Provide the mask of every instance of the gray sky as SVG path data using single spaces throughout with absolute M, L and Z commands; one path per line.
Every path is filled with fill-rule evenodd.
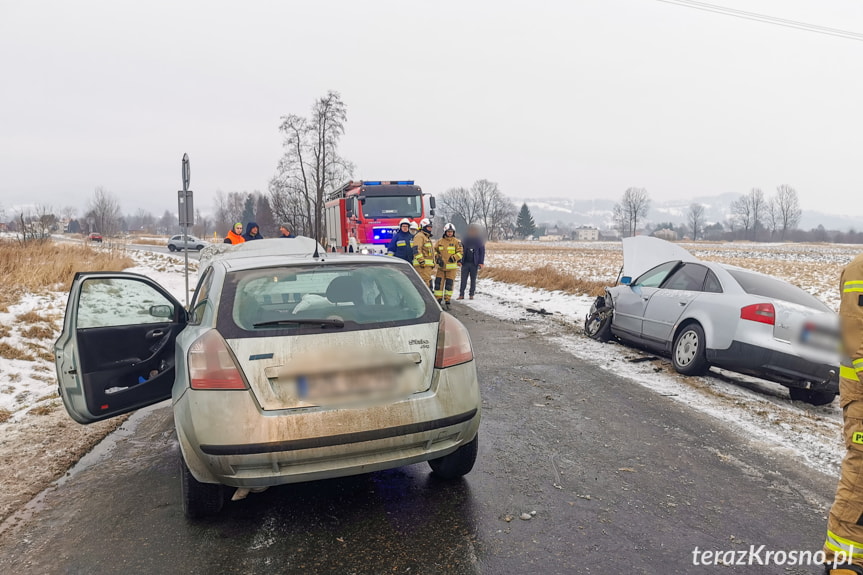
M 125 211 L 175 209 L 182 152 L 190 154 L 197 205 L 206 208 L 216 190 L 265 190 L 280 154 L 279 116 L 307 112 L 314 99 L 332 88 L 341 92 L 350 113 L 342 153 L 357 164 L 357 177 L 368 179 L 411 178 L 433 194 L 483 177 L 499 182 L 506 193 L 519 197 L 618 197 L 627 186 L 645 186 L 656 201 L 791 184 L 799 190 L 804 208 L 863 216 L 862 188 L 860 111 L 863 106 L 863 43 L 752 22 L 649 0 L 574 0 L 555 2 L 457 1 L 232 2 L 53 2 L 0 0 L 0 204 L 7 209 L 23 203 L 83 206 L 95 186 L 103 185 L 119 197 Z M 863 1 L 853 0 L 711 0 L 725 6 L 863 32 Z

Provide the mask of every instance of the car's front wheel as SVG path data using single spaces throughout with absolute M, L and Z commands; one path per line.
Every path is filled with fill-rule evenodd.
M 478 451 L 478 434 L 470 442 L 462 446 L 452 453 L 442 457 L 428 461 L 434 475 L 443 479 L 455 479 L 463 476 L 471 471 L 475 463 Z
M 789 388 L 789 393 L 792 400 L 805 402 L 817 406 L 826 405 L 832 403 L 836 396 L 836 392 L 821 390 L 812 390 L 800 388 Z
M 696 323 L 691 323 L 683 328 L 675 338 L 672 350 L 672 360 L 675 370 L 684 375 L 700 375 L 706 372 L 709 366 L 706 356 L 705 336 L 702 327 Z
M 222 509 L 224 502 L 224 490 L 222 484 L 201 483 L 193 477 L 180 453 L 179 460 L 179 469 L 184 515 L 190 519 L 198 519 L 217 514 Z
M 177 251 L 177 249 L 173 244 L 169 244 L 168 247 L 169 251 L 173 252 Z
M 613 338 L 611 328 L 613 317 L 613 308 L 606 304 L 606 298 L 600 297 L 594 302 L 585 321 L 584 331 L 587 336 L 601 342 L 608 342 Z
M 196 248 L 197 251 L 201 251 L 204 247 L 203 245 L 197 245 Z

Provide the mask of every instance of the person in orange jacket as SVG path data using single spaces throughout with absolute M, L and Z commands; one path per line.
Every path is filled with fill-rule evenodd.
M 229 231 L 225 238 L 223 243 L 237 245 L 245 242 L 246 241 L 242 234 L 243 234 L 243 227 L 241 223 L 236 223 L 233 228 L 233 229 Z

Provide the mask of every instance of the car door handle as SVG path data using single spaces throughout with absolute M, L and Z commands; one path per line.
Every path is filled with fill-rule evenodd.
M 680 306 L 686 306 L 688 302 L 683 301 L 679 301 L 681 302 L 678 302 Z
M 164 336 L 166 332 L 163 330 L 159 329 L 155 329 L 148 332 L 147 333 L 145 337 L 148 339 L 156 339 L 160 338 Z

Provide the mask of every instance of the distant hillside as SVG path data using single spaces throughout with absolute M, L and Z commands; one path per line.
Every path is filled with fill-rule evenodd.
M 613 227 L 613 210 L 616 200 L 598 199 L 579 199 L 555 197 L 544 198 L 516 198 L 517 205 L 526 202 L 530 208 L 535 221 L 542 224 L 563 224 L 573 226 L 587 225 L 605 229 Z M 725 222 L 731 218 L 730 206 L 741 194 L 728 193 L 722 195 L 698 197 L 690 200 L 674 200 L 662 202 L 653 201 L 647 220 L 653 223 L 670 221 L 676 224 L 685 223 L 689 205 L 694 202 L 705 205 L 705 219 L 706 223 Z M 863 230 L 863 218 L 818 212 L 804 211 L 800 225 L 801 229 L 810 229 L 822 225 L 828 229 L 846 231 L 852 228 L 858 231 Z

